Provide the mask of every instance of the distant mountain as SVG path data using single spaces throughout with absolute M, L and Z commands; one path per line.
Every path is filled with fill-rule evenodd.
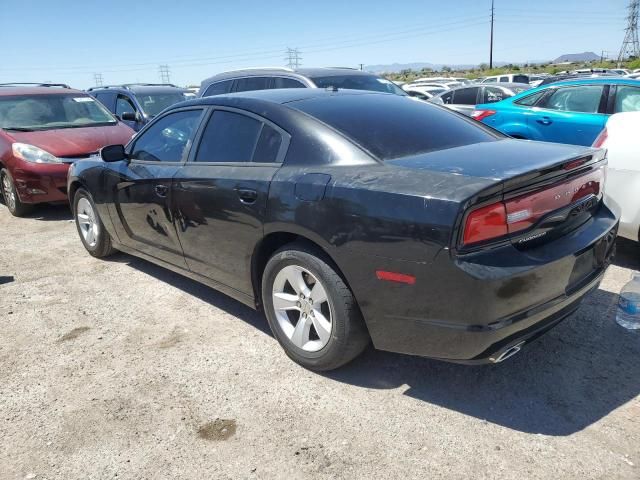
M 553 63 L 563 63 L 567 62 L 576 63 L 596 61 L 600 60 L 601 57 L 593 52 L 584 52 L 582 53 L 570 54 L 566 54 L 559 57 L 554 60 Z
M 396 63 L 390 64 L 368 65 L 364 66 L 364 70 L 374 73 L 398 73 L 403 70 L 408 70 L 419 71 L 424 68 L 428 68 L 439 72 L 445 65 L 456 71 L 467 70 L 473 68 L 477 68 L 478 65 L 468 64 L 436 64 L 424 62 L 416 62 L 414 63 Z M 494 67 L 500 67 L 509 63 L 507 62 L 494 62 Z

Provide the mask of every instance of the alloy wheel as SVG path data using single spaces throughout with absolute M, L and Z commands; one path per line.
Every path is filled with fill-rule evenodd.
M 272 296 L 275 313 L 280 328 L 287 337 L 296 347 L 309 352 L 317 352 L 326 346 L 330 339 L 333 325 L 333 314 L 326 290 L 319 279 L 308 270 L 300 266 L 294 265 L 288 265 L 281 269 L 276 276 L 273 283 Z
M 98 241 L 99 228 L 94 210 L 91 203 L 87 198 L 84 197 L 79 199 L 77 206 L 77 213 L 76 215 L 80 231 L 86 244 L 91 248 L 95 247 Z
M 2 176 L 2 183 L 3 195 L 8 208 L 13 212 L 16 208 L 16 201 L 15 192 L 11 180 L 7 174 Z

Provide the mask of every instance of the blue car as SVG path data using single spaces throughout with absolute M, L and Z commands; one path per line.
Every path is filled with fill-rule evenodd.
M 626 78 L 596 77 L 586 79 L 557 82 L 532 90 L 528 90 L 516 96 L 494 103 L 477 105 L 472 117 L 502 132 L 516 138 L 590 146 L 604 127 L 609 116 L 618 112 L 640 111 L 640 81 Z

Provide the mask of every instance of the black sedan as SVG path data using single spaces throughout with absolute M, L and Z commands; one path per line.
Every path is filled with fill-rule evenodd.
M 159 115 L 125 146 L 104 147 L 99 158 L 75 163 L 69 172 L 68 191 L 81 240 L 91 255 L 104 258 L 116 249 L 138 256 L 209 285 L 265 313 L 274 335 L 292 359 L 311 370 L 335 369 L 357 356 L 371 340 L 376 348 L 466 363 L 500 362 L 575 311 L 584 295 L 597 287 L 611 258 L 618 220 L 602 201 L 606 161 L 603 150 L 513 140 L 445 108 L 393 95 L 354 91 L 289 89 L 215 96 L 177 104 Z

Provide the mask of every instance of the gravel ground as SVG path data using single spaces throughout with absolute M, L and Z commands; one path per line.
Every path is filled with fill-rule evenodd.
M 640 332 L 625 331 L 614 322 L 617 294 L 640 264 L 640 246 L 620 240 L 619 254 L 599 290 L 586 299 L 579 312 L 510 361 L 494 366 L 470 367 L 369 350 L 349 366 L 329 374 L 315 374 L 298 367 L 284 355 L 259 314 L 213 290 L 131 256 L 119 254 L 104 262 L 85 254 L 66 207 L 44 207 L 28 219 L 15 219 L 0 205 L 0 479 L 313 478 L 545 479 L 640 478 Z

